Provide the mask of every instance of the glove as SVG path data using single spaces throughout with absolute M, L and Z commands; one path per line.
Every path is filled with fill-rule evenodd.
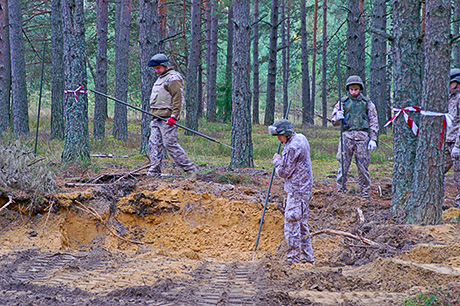
M 377 148 L 377 145 L 375 141 L 374 140 L 370 140 L 368 144 L 368 150 L 372 152 L 373 151 Z
M 170 117 L 167 122 L 167 123 L 169 126 L 173 126 L 174 124 L 177 120 L 172 117 Z
M 338 121 L 344 119 L 344 111 L 342 110 L 338 110 L 335 115 L 335 121 Z
M 455 146 L 452 150 L 451 154 L 452 158 L 456 159 L 460 159 L 460 148 L 456 147 Z

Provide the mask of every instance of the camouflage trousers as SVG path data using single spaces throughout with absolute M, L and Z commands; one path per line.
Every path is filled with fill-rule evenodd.
M 288 245 L 287 256 L 287 260 L 293 263 L 298 263 L 302 260 L 303 261 L 314 262 L 314 258 L 311 240 L 311 238 L 303 239 L 310 234 L 308 225 L 309 211 L 309 202 L 312 195 L 305 196 L 290 193 L 287 195 L 286 208 L 285 206 L 284 234 Z
M 153 119 L 150 124 L 151 132 L 149 140 L 149 158 L 152 165 L 149 169 L 149 174 L 161 174 L 161 164 L 163 157 L 163 147 L 165 148 L 176 163 L 178 165 L 187 172 L 192 172 L 197 170 L 196 165 L 190 161 L 182 147 L 178 143 L 177 126 L 169 126 L 165 121 L 158 119 Z
M 359 141 L 343 137 L 343 146 L 344 150 L 343 161 L 343 169 L 344 173 L 342 174 L 341 148 L 339 143 L 337 156 L 336 157 L 339 163 L 338 172 L 336 183 L 338 192 L 346 192 L 347 174 L 354 154 L 357 167 L 358 171 L 358 182 L 360 189 L 360 193 L 362 197 L 369 197 L 370 185 L 370 178 L 368 169 L 370 164 L 370 154 L 368 148 L 368 141 Z M 343 189 L 342 180 L 344 180 L 345 189 Z
M 460 207 L 460 160 L 452 157 L 451 154 L 453 147 L 454 149 L 455 143 L 453 142 L 447 142 L 445 145 L 445 164 L 444 173 L 447 173 L 452 167 L 454 177 L 455 185 L 457 189 L 457 196 L 456 196 L 454 204 L 456 207 Z

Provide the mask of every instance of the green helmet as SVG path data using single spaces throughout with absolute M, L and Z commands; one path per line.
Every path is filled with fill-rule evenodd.
M 458 68 L 452 68 L 450 71 L 450 82 L 454 82 L 453 81 L 460 83 L 460 69 Z
M 275 136 L 281 135 L 290 136 L 293 132 L 294 134 L 294 129 L 292 123 L 285 119 L 279 119 L 281 120 L 277 120 L 274 124 L 269 126 L 268 128 L 269 134 Z
M 364 85 L 362 80 L 361 77 L 360 77 L 356 75 L 352 75 L 350 76 L 349 76 L 346 82 L 346 88 L 348 91 L 348 87 L 351 85 L 360 85 L 362 90 L 364 89 Z
M 170 65 L 168 57 L 166 55 L 162 53 L 157 53 L 159 54 L 155 54 L 148 63 L 149 68 L 150 67 L 153 67 L 162 65 L 166 67 L 170 67 L 172 65 Z

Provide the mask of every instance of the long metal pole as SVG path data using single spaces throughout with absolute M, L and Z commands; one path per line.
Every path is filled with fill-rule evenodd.
M 89 90 L 95 93 L 103 96 L 112 100 L 116 102 L 132 108 L 146 114 L 158 119 L 165 121 L 167 121 L 167 119 L 156 115 L 130 104 L 118 99 L 105 94 L 96 90 L 90 89 Z M 177 123 L 174 123 L 176 126 L 188 131 L 205 138 L 211 141 L 218 143 L 231 149 L 232 149 L 232 147 L 217 140 L 211 137 L 181 125 Z
M 342 190 L 345 191 L 345 184 L 344 163 L 344 156 L 343 135 L 343 120 L 344 119 L 340 120 L 340 141 L 341 161 L 341 171 L 342 179 L 341 181 L 342 185 Z M 342 110 L 341 91 L 341 83 L 340 62 L 340 51 L 338 48 L 337 59 L 338 80 L 339 106 L 339 110 Z
M 254 261 L 260 237 L 262 227 L 266 210 L 266 209 L 269 199 L 270 192 L 274 177 L 275 171 L 275 167 L 273 167 L 271 175 L 267 192 L 264 205 L 261 219 L 257 237 L 254 250 L 252 261 Z M 285 115 L 285 119 L 288 119 L 288 115 L 290 110 L 291 104 L 292 101 L 290 99 Z M 280 141 L 277 150 L 277 154 L 281 153 L 280 152 L 281 147 L 281 143 Z
M 39 128 L 40 113 L 41 107 L 42 89 L 43 85 L 44 67 L 45 54 L 46 40 L 43 44 L 42 60 L 41 71 L 41 76 L 40 87 L 39 96 L 38 109 L 37 120 L 36 131 L 35 140 L 34 151 L 34 155 L 36 155 L 37 151 L 38 134 Z

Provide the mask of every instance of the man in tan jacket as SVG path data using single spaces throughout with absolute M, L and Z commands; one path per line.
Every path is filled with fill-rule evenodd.
M 163 147 L 166 148 L 173 160 L 192 178 L 196 177 L 198 170 L 195 164 L 190 161 L 182 147 L 178 143 L 177 128 L 174 123 L 179 120 L 182 107 L 184 102 L 183 85 L 183 79 L 179 72 L 175 71 L 171 66 L 168 57 L 164 54 L 160 53 L 154 55 L 148 63 L 148 67 L 153 67 L 158 75 L 157 79 L 153 86 L 150 98 L 150 107 L 153 114 L 165 119 L 153 118 L 150 125 L 151 131 L 149 142 L 149 157 L 151 165 L 147 174 L 154 176 L 161 175 L 161 164 L 163 156 Z

